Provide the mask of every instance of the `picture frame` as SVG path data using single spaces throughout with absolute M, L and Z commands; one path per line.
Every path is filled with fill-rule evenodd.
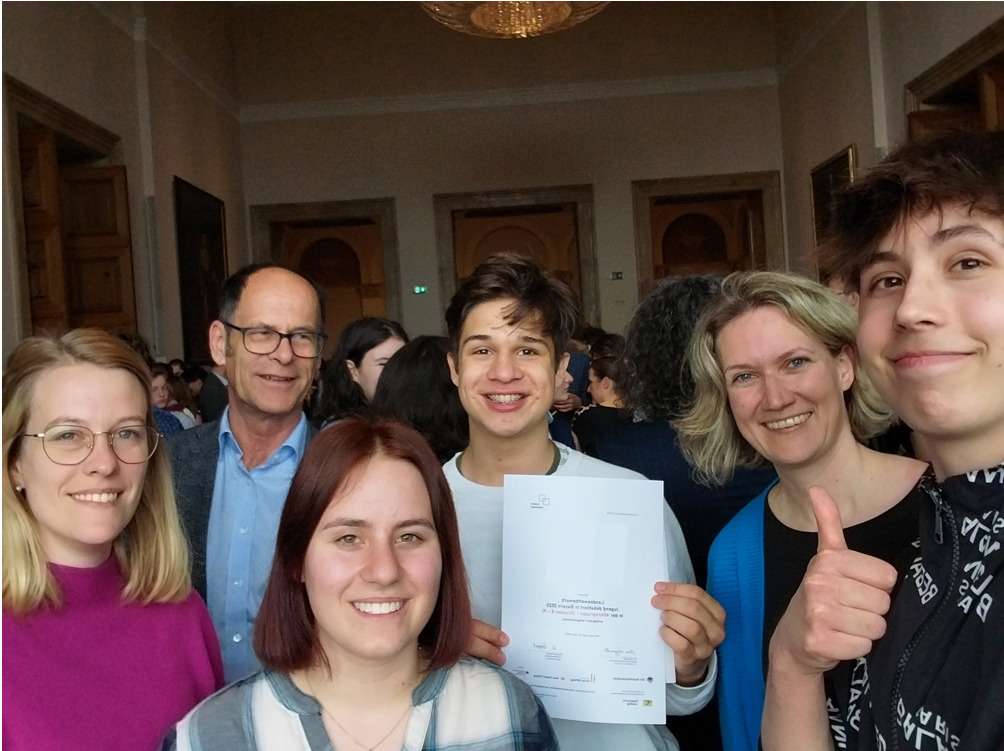
M 185 362 L 212 365 L 208 341 L 209 324 L 216 318 L 219 297 L 228 274 L 226 244 L 225 204 L 222 200 L 174 175 L 173 184 L 175 211 L 177 257 L 184 354 Z
M 855 144 L 851 144 L 815 167 L 810 171 L 811 209 L 814 245 L 819 245 L 828 230 L 832 214 L 832 202 L 835 195 L 841 190 L 854 181 L 857 165 Z

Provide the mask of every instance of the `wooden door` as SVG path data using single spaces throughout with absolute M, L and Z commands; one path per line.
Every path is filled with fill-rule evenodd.
M 32 334 L 59 334 L 69 329 L 66 299 L 63 245 L 60 221 L 59 177 L 55 134 L 51 129 L 38 127 L 21 127 L 18 132 L 23 204 Z
M 338 336 L 347 323 L 364 316 L 384 317 L 386 313 L 386 294 L 383 261 L 383 243 L 380 227 L 369 219 L 354 222 L 313 226 L 280 225 L 279 230 L 280 263 L 296 270 L 319 286 L 325 293 L 326 332 L 329 339 L 323 356 L 330 357 Z
M 766 268 L 766 258 L 762 196 L 754 191 L 720 195 L 659 197 L 651 199 L 650 214 L 651 218 L 652 278 L 656 280 L 664 277 L 700 274 L 725 274 L 738 270 Z
M 458 285 L 471 275 L 478 264 L 488 256 L 500 252 L 516 252 L 532 258 L 541 266 L 569 285 L 576 294 L 581 296 L 581 289 L 576 204 L 568 204 L 458 210 L 453 213 L 454 263 Z
M 124 166 L 103 167 L 65 167 L 60 170 L 68 321 L 71 327 L 95 326 L 115 332 L 136 331 L 136 321 L 126 171 Z

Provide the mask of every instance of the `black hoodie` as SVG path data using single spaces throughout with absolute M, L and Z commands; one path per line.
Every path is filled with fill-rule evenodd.
M 862 751 L 1002 751 L 1004 747 L 1004 465 L 949 478 L 940 485 L 927 474 L 911 492 L 920 494 L 920 537 L 913 547 L 887 619 L 887 632 L 871 653 L 846 674 L 850 682 L 836 693 L 847 701 L 828 706 L 835 748 Z

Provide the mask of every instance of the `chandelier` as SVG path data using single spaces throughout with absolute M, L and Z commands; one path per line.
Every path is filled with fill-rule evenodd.
M 435 20 L 453 30 L 477 36 L 495 38 L 527 38 L 555 32 L 570 28 L 586 20 L 602 10 L 609 2 L 528 2 L 520 0 L 496 0 L 479 2 L 421 2 L 423 9 Z

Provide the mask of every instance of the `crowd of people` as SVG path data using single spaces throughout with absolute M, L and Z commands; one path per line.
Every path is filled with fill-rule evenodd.
M 247 265 L 226 280 L 208 338 L 214 366 L 154 362 L 141 340 L 87 328 L 23 341 L 12 351 L 3 373 L 3 745 L 10 749 L 281 749 L 629 751 L 723 748 L 729 751 L 939 749 L 1003 749 L 1004 601 L 1004 135 L 952 135 L 900 148 L 840 194 L 817 262 L 828 287 L 794 274 L 763 271 L 666 279 L 639 304 L 623 336 L 582 325 L 571 289 L 530 260 L 514 253 L 490 256 L 460 285 L 445 311 L 446 336 L 410 336 L 397 321 L 364 317 L 345 326 L 327 363 L 323 297 L 311 281 L 276 264 Z M 661 480 L 667 580 L 649 582 L 652 622 L 675 659 L 675 681 L 666 685 L 667 725 L 600 724 L 551 718 L 533 689 L 504 668 L 509 637 L 502 629 L 503 480 L 506 474 Z M 674 723 L 687 716 L 712 718 L 713 728 Z

